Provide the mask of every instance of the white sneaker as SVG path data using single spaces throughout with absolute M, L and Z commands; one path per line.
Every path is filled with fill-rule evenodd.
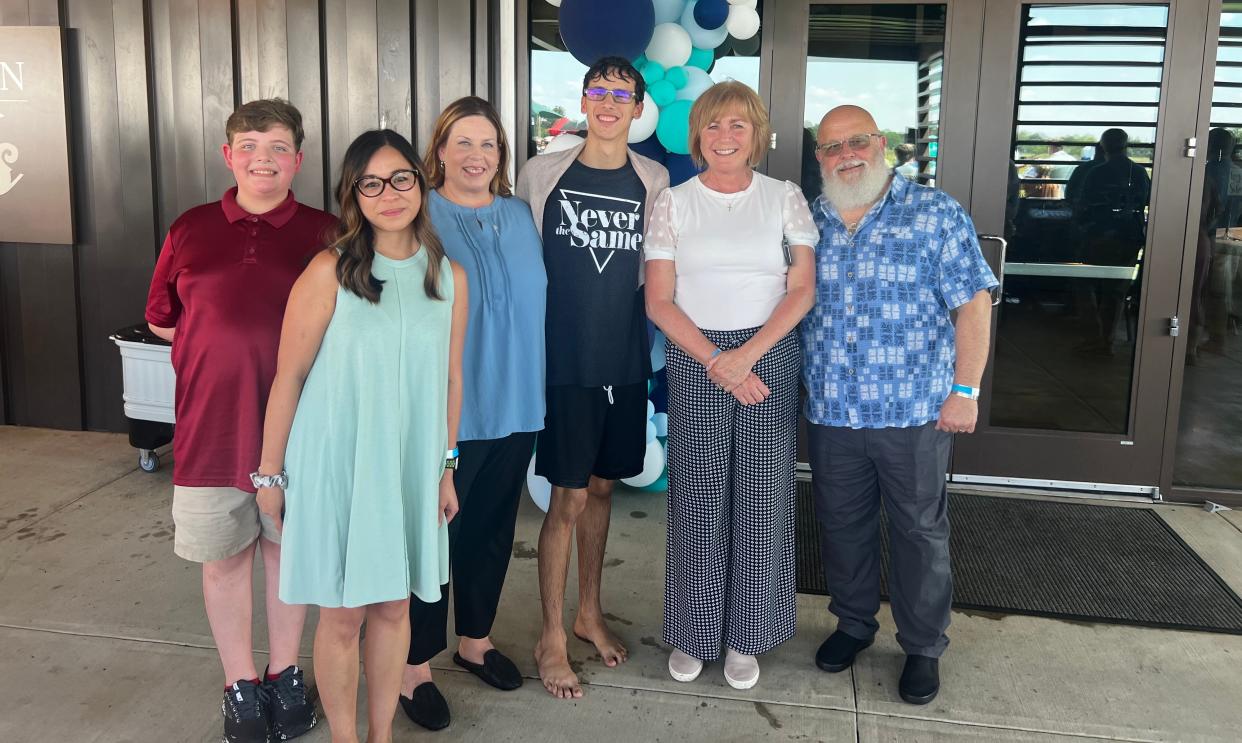
M 680 682 L 692 682 L 699 676 L 704 665 L 702 661 L 686 654 L 677 649 L 673 649 L 668 662 L 669 672 L 673 679 Z
M 744 690 L 754 687 L 759 679 L 760 670 L 756 656 L 741 654 L 728 647 L 724 667 L 724 676 L 729 685 L 735 689 Z

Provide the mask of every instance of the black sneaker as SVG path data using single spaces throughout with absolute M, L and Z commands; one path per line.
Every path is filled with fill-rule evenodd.
M 902 699 L 910 704 L 921 705 L 929 703 L 937 696 L 940 686 L 938 667 L 938 659 L 919 655 L 908 655 L 899 682 L 899 693 Z
M 843 671 L 852 665 L 858 653 L 870 646 L 874 638 L 863 639 L 855 638 L 840 630 L 835 630 L 821 645 L 816 654 L 816 664 L 820 669 L 831 673 L 835 673 Z
M 268 694 L 264 687 L 248 680 L 242 680 L 236 682 L 225 690 L 221 708 L 224 719 L 224 733 L 221 743 L 269 743 L 271 739 L 269 735 L 268 718 Z
M 302 671 L 298 665 L 287 667 L 276 679 L 263 682 L 268 698 L 268 709 L 272 738 L 276 740 L 290 740 L 307 732 L 317 724 L 317 718 L 314 701 L 309 698 Z

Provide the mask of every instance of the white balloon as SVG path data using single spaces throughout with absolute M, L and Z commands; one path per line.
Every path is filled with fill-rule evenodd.
M 655 133 L 659 121 L 660 109 L 648 96 L 640 117 L 633 119 L 627 138 L 628 143 L 637 143 L 645 140 Z
M 743 4 L 747 3 L 750 0 L 726 0 L 730 5 L 734 5 Z M 757 0 L 754 1 L 757 2 Z
M 559 8 L 561 4 L 561 0 L 547 0 L 548 3 L 553 6 Z
M 676 23 L 680 18 L 687 0 L 653 0 L 654 12 L 654 23 L 658 24 L 671 22 Z
M 544 149 L 544 154 L 566 150 L 570 149 L 583 141 L 583 138 L 575 134 L 569 133 L 563 133 L 553 138 Z
M 651 39 L 645 53 L 646 59 L 661 64 L 665 69 L 684 65 L 688 60 L 693 49 L 693 45 L 690 36 L 684 28 L 678 24 L 670 22 L 656 25 Z
M 665 464 L 665 455 L 663 447 L 658 440 L 652 440 L 647 445 L 644 456 L 643 471 L 635 477 L 623 479 L 622 482 L 632 487 L 641 488 L 656 482 L 664 472 Z
M 652 421 L 656 428 L 658 438 L 659 437 L 667 437 L 668 433 L 668 417 L 667 413 L 657 413 L 652 417 Z
M 722 44 L 729 35 L 726 25 L 722 25 L 715 29 L 705 29 L 698 25 L 694 18 L 694 8 L 699 0 L 692 0 L 687 5 L 680 19 L 680 24 L 687 32 L 691 39 L 693 46 L 702 49 L 714 49 Z
M 547 512 L 549 506 L 552 486 L 548 480 L 542 476 L 535 474 L 535 458 L 533 455 L 528 468 L 526 481 L 527 489 L 532 500 L 542 511 Z
M 760 27 L 760 17 L 755 9 L 742 5 L 733 5 L 730 9 L 725 25 L 729 35 L 740 40 L 749 39 L 757 33 Z
M 716 83 L 709 74 L 700 68 L 688 66 L 684 68 L 687 78 L 687 84 L 677 91 L 676 99 L 692 101 Z

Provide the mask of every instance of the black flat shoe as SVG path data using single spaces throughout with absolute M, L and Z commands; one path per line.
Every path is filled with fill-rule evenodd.
M 411 697 L 399 696 L 400 705 L 409 719 L 415 723 L 429 730 L 440 730 L 447 727 L 451 720 L 450 711 L 446 701 L 436 686 L 434 682 L 424 682 L 415 688 Z
M 500 690 L 509 691 L 519 688 L 523 684 L 523 679 L 519 670 L 513 662 L 493 647 L 484 654 L 484 664 L 474 663 L 464 658 L 458 653 L 454 653 L 453 659 L 454 663 L 469 671 L 488 684 Z
M 940 686 L 938 670 L 938 659 L 919 655 L 908 655 L 899 682 L 899 693 L 902 699 L 908 703 L 918 705 L 923 705 L 929 703 L 937 696 Z
M 821 645 L 816 654 L 816 664 L 821 670 L 832 673 L 844 671 L 852 665 L 858 653 L 870 646 L 873 642 L 873 638 L 862 640 L 849 635 L 841 630 L 836 630 Z

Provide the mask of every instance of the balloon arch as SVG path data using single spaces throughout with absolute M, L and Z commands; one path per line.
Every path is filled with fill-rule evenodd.
M 577 60 L 588 67 L 603 56 L 621 56 L 631 61 L 647 83 L 647 96 L 642 115 L 632 123 L 628 140 L 635 151 L 666 165 L 673 186 L 685 181 L 699 172 L 689 155 L 689 114 L 694 101 L 715 82 L 709 74 L 717 58 L 758 35 L 760 23 L 756 0 L 547 0 L 558 9 L 559 33 L 567 51 Z M 658 491 L 668 487 L 664 443 L 667 436 L 667 404 L 663 333 L 649 326 L 652 341 L 651 360 L 654 377 L 649 386 L 647 441 L 643 473 L 622 482 L 640 490 Z M 533 501 L 546 511 L 550 495 L 549 481 L 534 474 L 533 458 L 526 482 Z M 553 138 L 546 151 L 566 150 L 580 138 L 566 132 Z

